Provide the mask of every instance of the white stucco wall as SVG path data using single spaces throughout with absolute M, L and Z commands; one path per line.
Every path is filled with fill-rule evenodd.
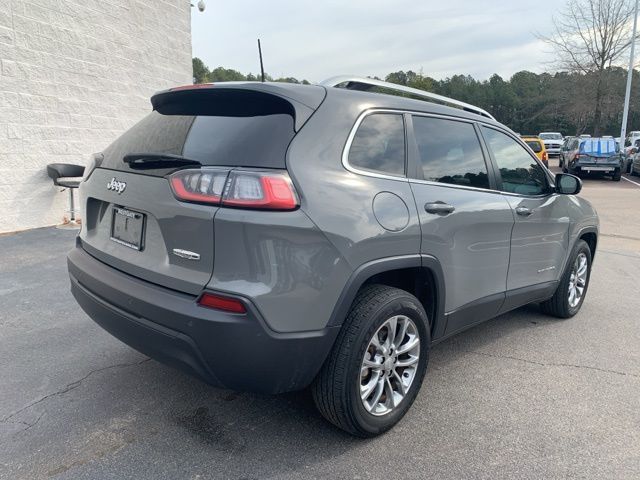
M 0 0 L 0 233 L 61 223 L 67 207 L 67 192 L 60 193 L 46 174 L 45 165 L 55 162 L 85 164 L 90 154 L 102 150 L 120 133 L 150 111 L 149 97 L 154 91 L 192 82 L 191 54 L 190 1 L 184 0 Z

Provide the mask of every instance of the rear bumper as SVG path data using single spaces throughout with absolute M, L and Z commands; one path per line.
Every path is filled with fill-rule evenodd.
M 267 328 L 258 311 L 249 300 L 243 298 L 248 314 L 239 315 L 198 307 L 193 296 L 166 289 L 121 272 L 93 258 L 79 246 L 68 254 L 68 265 L 73 295 L 84 311 L 105 330 L 133 348 L 153 358 L 194 375 L 213 385 L 236 390 L 275 393 L 302 389 L 309 385 L 321 367 L 338 333 L 339 327 L 310 332 L 277 334 Z

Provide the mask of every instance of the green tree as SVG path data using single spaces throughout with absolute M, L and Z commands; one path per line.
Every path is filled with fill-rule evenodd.
M 384 77 L 387 81 L 443 95 L 481 107 L 493 114 L 502 123 L 523 134 L 536 134 L 542 131 L 558 131 L 566 135 L 586 133 L 597 134 L 593 131 L 595 111 L 592 100 L 597 83 L 595 75 L 602 74 L 608 89 L 601 94 L 600 123 L 602 133 L 615 135 L 621 120 L 625 77 L 626 73 L 624 69 L 612 66 L 601 72 L 577 72 L 569 70 L 552 73 L 517 72 L 509 80 L 493 74 L 488 80 L 480 81 L 468 75 L 456 75 L 438 81 L 420 71 L 398 71 L 390 73 Z M 219 67 L 210 72 L 200 60 L 194 58 L 194 75 L 199 71 L 198 81 L 260 81 L 260 76 L 250 73 L 245 75 L 235 70 Z M 636 71 L 634 75 L 630 114 L 630 129 L 640 130 L 640 73 Z M 280 77 L 275 81 L 308 84 L 307 80 L 300 81 L 294 77 Z M 373 91 L 392 93 L 386 89 L 377 88 Z M 265 75 L 267 81 L 274 81 L 271 76 Z
M 591 120 L 594 135 L 600 135 L 603 124 L 604 111 L 611 68 L 622 61 L 631 44 L 631 31 L 630 20 L 635 4 L 634 0 L 567 0 L 566 7 L 553 20 L 554 29 L 551 35 L 540 37 L 555 49 L 560 67 L 569 71 L 585 75 L 584 79 L 589 80 L 593 85 L 586 88 L 587 100 L 593 104 L 593 116 Z
M 403 71 L 397 71 L 399 72 L 394 72 L 389 74 L 385 77 L 385 81 L 405 86 L 407 85 L 407 74 Z
M 223 67 L 218 67 L 213 70 L 209 74 L 208 78 L 210 82 L 240 81 L 246 80 L 246 76 L 238 71 L 231 69 L 227 69 Z
M 195 57 L 192 59 L 193 79 L 195 84 L 205 83 L 209 81 L 208 79 L 210 72 L 208 68 L 200 58 Z

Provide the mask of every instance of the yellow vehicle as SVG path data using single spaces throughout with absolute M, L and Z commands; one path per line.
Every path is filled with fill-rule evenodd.
M 528 136 L 524 135 L 520 138 L 530 147 L 539 159 L 543 162 L 546 167 L 548 167 L 548 154 L 545 147 L 543 140 L 536 136 Z

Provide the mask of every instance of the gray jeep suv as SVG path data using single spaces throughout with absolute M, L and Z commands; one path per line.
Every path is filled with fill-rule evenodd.
M 67 261 L 73 294 L 84 311 L 103 328 L 140 352 L 196 375 L 208 383 L 232 389 L 277 393 L 310 387 L 320 412 L 337 426 L 357 436 L 379 435 L 400 420 L 414 401 L 425 375 L 431 345 L 478 323 L 531 302 L 539 302 L 543 311 L 561 318 L 575 316 L 584 301 L 598 237 L 598 217 L 590 204 L 578 196 L 581 180 L 569 174 L 551 175 L 517 136 L 481 109 L 446 98 L 373 80 L 342 77 L 317 86 L 271 83 L 226 83 L 178 87 L 152 96 L 153 111 L 97 156 L 88 167 L 80 189 L 85 222 Z

